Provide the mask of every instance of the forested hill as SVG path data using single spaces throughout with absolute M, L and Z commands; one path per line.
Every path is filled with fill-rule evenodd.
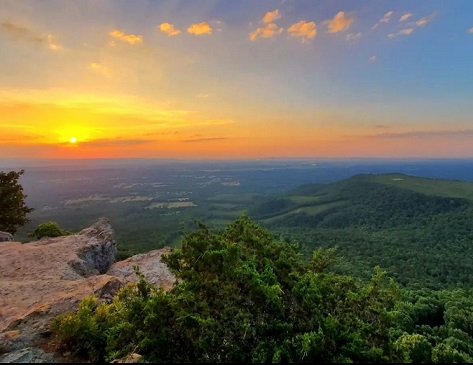
M 305 185 L 283 194 L 262 200 L 249 210 L 250 216 L 290 240 L 302 243 L 308 248 L 337 246 L 339 254 L 344 257 L 338 268 L 341 272 L 366 277 L 375 265 L 380 265 L 401 284 L 411 287 L 425 287 L 437 289 L 448 287 L 471 287 L 473 283 L 473 182 L 430 179 L 399 174 L 355 175 L 354 177 L 334 183 L 323 185 Z

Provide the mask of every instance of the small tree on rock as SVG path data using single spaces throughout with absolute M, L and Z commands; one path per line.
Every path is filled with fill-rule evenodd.
M 34 210 L 33 208 L 29 208 L 25 203 L 26 196 L 23 192 L 23 188 L 19 181 L 20 176 L 24 173 L 24 169 L 18 172 L 12 171 L 7 173 L 2 171 L 0 173 L 0 231 L 5 231 L 12 234 L 16 233 L 18 227 L 23 225 L 30 221 L 26 216 L 26 215 Z

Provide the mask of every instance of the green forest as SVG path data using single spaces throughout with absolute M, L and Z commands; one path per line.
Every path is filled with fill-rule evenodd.
M 398 174 L 383 174 L 379 175 L 359 175 L 332 184 L 303 186 L 281 195 L 267 198 L 249 210 L 251 217 L 273 232 L 280 235 L 289 242 L 300 242 L 308 255 L 317 247 L 336 247 L 341 259 L 334 269 L 336 272 L 368 279 L 374 266 L 379 265 L 401 286 L 411 289 L 430 289 L 469 288 L 473 287 L 473 234 L 473 183 L 422 178 Z

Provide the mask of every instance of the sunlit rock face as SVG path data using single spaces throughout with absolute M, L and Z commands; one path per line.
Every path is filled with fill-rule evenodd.
M 87 295 L 94 294 L 104 297 L 110 297 L 124 284 L 119 278 L 103 274 L 115 261 L 117 249 L 113 230 L 108 220 L 102 218 L 90 227 L 75 235 L 44 239 L 35 242 L 24 244 L 17 242 L 0 242 L 0 351 L 6 352 L 18 348 L 48 333 L 48 326 L 51 318 L 62 312 L 75 309 L 80 301 Z
M 116 276 L 126 283 L 133 282 L 137 282 L 139 279 L 133 267 L 138 266 L 140 271 L 149 282 L 166 290 L 171 289 L 175 281 L 175 277 L 170 272 L 165 264 L 161 260 L 162 256 L 171 252 L 171 248 L 165 247 L 163 249 L 155 250 L 146 253 L 133 256 L 123 261 L 113 264 L 107 272 L 108 275 Z
M 0 242 L 0 354 L 19 350 L 36 345 L 50 335 L 49 326 L 51 319 L 63 312 L 77 309 L 80 302 L 85 296 L 94 295 L 103 301 L 110 301 L 113 297 L 126 283 L 138 281 L 133 267 L 138 266 L 141 272 L 150 282 L 165 289 L 171 289 L 175 279 L 161 260 L 162 256 L 170 252 L 169 247 L 134 256 L 126 260 L 116 263 L 117 246 L 113 229 L 107 219 L 101 218 L 94 224 L 75 235 L 44 239 L 26 244 L 8 241 Z

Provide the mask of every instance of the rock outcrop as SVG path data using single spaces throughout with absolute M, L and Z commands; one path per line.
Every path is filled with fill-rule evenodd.
M 0 242 L 13 242 L 13 237 L 10 233 L 6 232 L 0 231 Z
M 0 357 L 0 363 L 49 363 L 54 362 L 54 355 L 47 353 L 37 348 L 28 347 L 8 353 Z
M 107 274 L 120 278 L 124 283 L 135 282 L 139 280 L 133 267 L 138 266 L 141 273 L 151 283 L 166 290 L 172 288 L 175 278 L 169 271 L 165 264 L 161 260 L 162 256 L 170 253 L 170 248 L 166 247 L 159 250 L 154 250 L 147 253 L 135 255 L 125 260 L 113 264 L 107 272 Z
M 0 242 L 0 355 L 33 346 L 49 335 L 49 324 L 52 318 L 63 312 L 77 309 L 78 305 L 83 298 L 93 294 L 105 301 L 111 300 L 116 292 L 128 282 L 137 280 L 133 266 L 138 265 L 141 271 L 150 281 L 167 289 L 171 287 L 175 279 L 160 260 L 162 255 L 168 253 L 169 249 L 158 250 L 136 256 L 114 264 L 117 250 L 114 232 L 108 220 L 101 217 L 95 224 L 75 235 L 44 239 L 35 242 L 24 244 L 16 242 Z M 23 356 L 21 351 L 12 354 L 19 354 Z

